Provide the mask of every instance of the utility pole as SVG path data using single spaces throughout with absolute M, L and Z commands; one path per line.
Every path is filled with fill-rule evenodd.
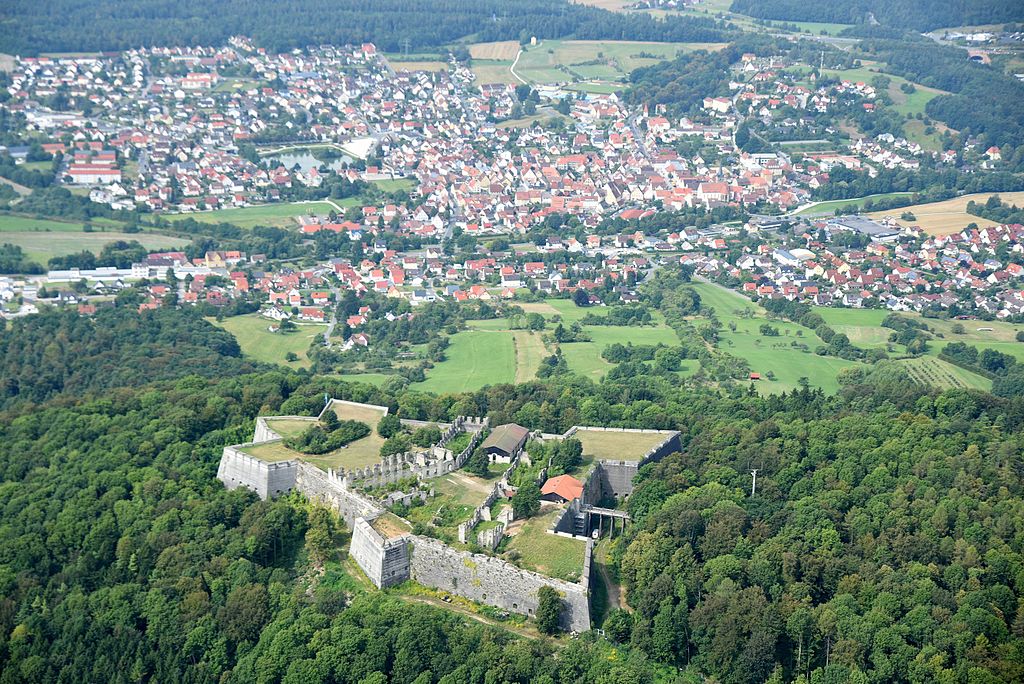
M 754 497 L 756 493 L 756 478 L 758 470 L 756 468 L 751 470 L 752 478 L 753 476 L 752 483 L 751 497 Z

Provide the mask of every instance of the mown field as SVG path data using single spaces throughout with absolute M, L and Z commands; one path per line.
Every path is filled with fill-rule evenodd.
M 723 327 L 719 334 L 718 348 L 748 361 L 752 372 L 760 373 L 762 379 L 755 384 L 759 392 L 766 394 L 792 390 L 798 387 L 801 378 L 806 378 L 811 387 L 819 387 L 830 394 L 838 389 L 837 375 L 841 370 L 858 365 L 857 362 L 815 354 L 814 349 L 824 343 L 811 329 L 781 320 L 769 321 L 766 311 L 740 294 L 710 283 L 694 283 L 694 287 L 700 295 L 704 307 L 712 306 Z M 779 337 L 769 337 L 761 334 L 759 328 L 766 321 L 779 330 Z M 770 381 L 766 376 L 770 371 L 776 378 Z M 806 351 L 795 345 L 806 345 Z M 735 324 L 735 332 L 729 325 Z
M 505 331 L 472 329 L 457 333 L 450 338 L 450 345 L 446 352 L 446 360 L 428 371 L 426 381 L 411 385 L 416 389 L 438 393 L 472 391 L 488 385 L 514 382 L 516 375 L 516 356 L 512 335 Z
M 832 216 L 837 209 L 842 209 L 854 207 L 859 208 L 863 207 L 864 203 L 869 200 L 874 201 L 891 198 L 908 196 L 913 193 L 907 192 L 893 192 L 891 193 L 878 194 L 857 198 L 820 202 L 812 206 L 800 210 L 794 215 L 801 216 Z
M 298 225 L 296 219 L 301 216 L 326 215 L 337 209 L 330 203 L 321 201 L 304 203 L 284 203 L 196 212 L 166 215 L 165 218 L 171 221 L 178 221 L 189 219 L 204 223 L 229 223 L 244 228 L 251 228 L 258 225 L 293 228 Z M 348 198 L 333 202 L 344 208 L 358 204 L 358 198 Z
M 917 225 L 932 235 L 947 235 L 961 231 L 970 223 L 975 223 L 980 227 L 995 226 L 995 222 L 966 213 L 966 207 L 969 201 L 973 200 L 977 203 L 984 203 L 992 194 L 998 194 L 1004 202 L 1020 205 L 1024 204 L 1024 191 L 1001 193 L 976 193 L 938 202 L 914 205 L 903 208 L 886 211 L 874 212 L 867 215 L 873 218 L 892 217 L 901 225 Z M 898 217 L 905 212 L 910 212 L 915 216 L 915 220 L 905 220 Z
M 258 361 L 298 368 L 305 368 L 311 366 L 307 353 L 313 337 L 327 330 L 327 325 L 311 324 L 298 325 L 298 331 L 285 333 L 271 333 L 269 327 L 277 324 L 255 313 L 239 316 L 229 317 L 220 322 L 213 319 L 208 320 L 234 335 L 240 346 L 244 355 Z M 290 352 L 295 353 L 300 360 L 293 362 L 286 361 L 286 355 Z
M 98 254 L 106 244 L 117 241 L 137 241 L 149 250 L 176 249 L 188 244 L 188 239 L 148 233 L 125 233 L 113 228 L 116 224 L 101 220 L 92 220 L 93 232 L 83 232 L 83 222 L 70 222 L 6 215 L 0 215 L 0 242 L 13 244 L 22 248 L 30 260 L 45 266 L 50 258 L 86 251 Z
M 718 50 L 725 46 L 720 43 L 662 43 L 634 41 L 546 40 L 535 46 L 525 47 L 516 67 L 516 73 L 528 81 L 541 84 L 567 83 L 580 81 L 605 84 L 624 82 L 634 69 L 672 59 L 680 52 L 699 49 Z

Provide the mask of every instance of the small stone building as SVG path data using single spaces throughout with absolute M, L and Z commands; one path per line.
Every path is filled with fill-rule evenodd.
M 516 424 L 505 424 L 495 428 L 488 436 L 481 446 L 489 458 L 491 462 L 508 463 L 521 451 L 529 435 L 529 431 L 525 428 Z

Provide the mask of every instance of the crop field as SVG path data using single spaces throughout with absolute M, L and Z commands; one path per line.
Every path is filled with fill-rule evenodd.
M 470 70 L 475 74 L 478 84 L 490 84 L 494 83 L 507 84 L 518 84 L 521 82 L 510 72 L 511 61 L 483 61 L 474 59 Z
M 0 215 L 0 242 L 13 244 L 22 248 L 29 259 L 45 266 L 50 258 L 71 254 L 87 250 L 98 254 L 106 244 L 117 241 L 137 241 L 149 250 L 176 249 L 188 244 L 189 240 L 181 238 L 148 233 L 125 233 L 118 231 L 103 232 L 103 228 L 97 221 L 93 221 L 93 232 L 82 232 L 83 224 L 7 215 Z
M 807 378 L 811 387 L 819 387 L 830 394 L 838 389 L 837 374 L 843 369 L 858 365 L 854 362 L 829 356 L 819 356 L 812 351 L 823 343 L 812 330 L 781 320 L 768 320 L 766 311 L 741 295 L 711 283 L 698 283 L 693 285 L 701 297 L 703 305 L 713 307 L 718 318 L 724 326 L 719 333 L 718 348 L 748 361 L 752 372 L 760 373 L 762 379 L 755 384 L 762 394 L 790 391 L 798 387 L 800 378 Z M 766 337 L 761 334 L 759 328 L 766 321 L 779 330 L 779 337 Z M 775 380 L 766 379 L 769 372 L 774 374 Z M 730 324 L 735 324 L 736 330 L 730 330 Z M 796 345 L 806 345 L 807 351 Z
M 396 72 L 405 71 L 411 72 L 416 71 L 440 72 L 447 71 L 448 66 L 446 62 L 433 60 L 400 60 L 393 58 L 389 58 L 389 63 Z
M 546 533 L 562 510 L 555 506 L 551 510 L 523 521 L 514 521 L 507 530 L 510 537 L 505 544 L 506 551 L 517 551 L 520 557 L 517 562 L 521 567 L 571 582 L 578 581 L 581 575 L 585 545 L 584 541 Z
M 564 83 L 576 81 L 623 81 L 635 69 L 673 58 L 680 52 L 700 49 L 719 50 L 725 46 L 720 43 L 665 43 L 634 41 L 546 40 L 537 45 L 525 48 L 516 67 L 516 72 L 525 79 L 537 83 Z
M 489 60 L 510 61 L 514 60 L 520 48 L 519 42 L 514 40 L 502 41 L 472 44 L 468 48 L 470 55 L 473 60 Z
M 488 330 L 466 330 L 451 336 L 446 355 L 447 359 L 428 371 L 426 381 L 412 385 L 414 389 L 439 393 L 473 391 L 488 385 L 513 382 L 516 376 L 516 353 L 513 346 L 513 337 L 507 332 Z
M 605 459 L 635 461 L 643 457 L 645 453 L 665 440 L 668 435 L 656 433 L 618 432 L 610 432 L 594 430 L 578 430 L 573 436 L 582 443 L 584 455 L 597 459 Z
M 306 353 L 314 337 L 327 329 L 326 325 L 312 324 L 297 325 L 297 331 L 284 333 L 279 332 L 271 333 L 269 327 L 277 324 L 262 317 L 257 312 L 240 316 L 227 317 L 221 322 L 209 319 L 213 323 L 233 334 L 240 346 L 244 355 L 258 361 L 298 368 L 306 368 L 311 365 Z M 290 351 L 299 357 L 298 361 L 289 363 L 285 357 Z
M 165 218 L 171 221 L 179 221 L 190 218 L 201 223 L 229 223 L 244 228 L 251 228 L 260 225 L 287 228 L 296 227 L 298 216 L 325 215 L 336 209 L 329 202 L 318 201 L 305 203 L 282 203 L 208 211 L 166 215 Z M 360 201 L 356 198 L 346 198 L 335 203 L 343 207 L 354 206 Z
M 987 391 L 991 389 L 992 382 L 984 377 L 932 356 L 923 356 L 897 362 L 906 369 L 914 380 L 920 384 L 945 389 L 966 388 L 983 390 Z
M 995 222 L 966 213 L 966 207 L 969 201 L 973 200 L 977 203 L 983 203 L 993 194 L 998 194 L 1003 201 L 1020 206 L 1024 203 L 1024 191 L 1001 193 L 976 193 L 938 202 L 914 205 L 894 210 L 870 213 L 870 217 L 879 218 L 890 216 L 902 225 L 919 225 L 930 235 L 947 235 L 958 232 L 963 229 L 970 223 L 975 223 L 980 227 L 996 226 Z M 916 217 L 912 222 L 898 218 L 904 212 L 910 212 Z

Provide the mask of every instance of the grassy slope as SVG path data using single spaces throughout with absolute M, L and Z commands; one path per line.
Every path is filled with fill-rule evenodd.
M 836 377 L 839 371 L 858 364 L 834 357 L 814 355 L 813 350 L 824 343 L 810 330 L 801 326 L 783 321 L 771 321 L 771 325 L 780 331 L 779 337 L 765 337 L 760 334 L 759 326 L 768 320 L 765 310 L 739 294 L 710 283 L 700 283 L 693 285 L 701 296 L 703 305 L 714 307 L 717 316 L 724 326 L 720 334 L 719 348 L 729 353 L 747 360 L 753 372 L 759 372 L 763 378 L 770 370 L 777 376 L 774 381 L 763 379 L 757 385 L 761 393 L 773 393 L 791 390 L 798 387 L 799 378 L 806 377 L 812 386 L 834 393 L 838 388 Z M 807 345 L 811 351 L 805 352 L 789 345 L 794 341 Z M 735 312 L 749 309 L 755 313 L 753 318 L 741 317 Z M 730 322 L 736 323 L 736 332 L 732 332 L 728 327 Z
M 211 322 L 231 332 L 237 339 L 244 355 L 259 361 L 296 367 L 309 367 L 310 362 L 306 354 L 313 337 L 326 331 L 326 325 L 300 325 L 295 333 L 271 333 L 268 329 L 272 322 L 254 313 L 241 316 L 229 317 L 218 323 L 211 318 Z M 287 352 L 294 352 L 300 360 L 289 364 L 285 359 Z
M 511 335 L 499 331 L 481 330 L 466 330 L 458 333 L 450 338 L 451 343 L 446 353 L 447 359 L 428 371 L 426 381 L 412 385 L 415 389 L 440 393 L 476 390 L 486 385 L 514 382 L 515 376 L 515 358 Z

